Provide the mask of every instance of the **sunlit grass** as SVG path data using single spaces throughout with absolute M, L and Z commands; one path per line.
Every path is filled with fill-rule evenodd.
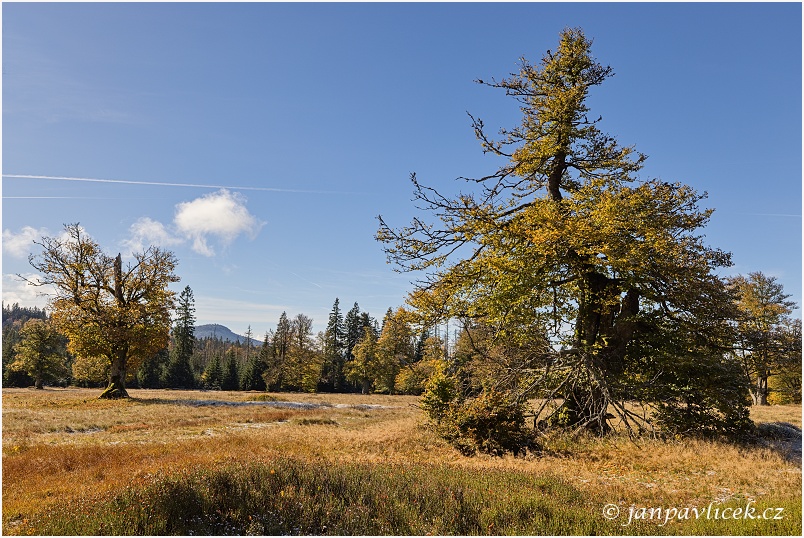
M 424 427 L 416 398 L 378 395 L 275 394 L 280 400 L 321 404 L 305 410 L 259 404 L 259 393 L 182 391 L 133 391 L 129 401 L 97 401 L 97 391 L 75 389 L 38 391 L 15 389 L 3 391 L 3 533 L 104 533 L 177 532 L 292 532 L 263 516 L 278 506 L 263 485 L 239 498 L 237 507 L 224 506 L 230 497 L 204 491 L 204 480 L 212 478 L 246 485 L 283 463 L 297 474 L 281 475 L 306 502 L 329 507 L 330 512 L 299 511 L 296 524 L 314 534 L 427 534 L 547 533 L 570 534 L 799 534 L 801 530 L 801 466 L 777 446 L 743 446 L 695 440 L 633 442 L 625 438 L 554 438 L 544 455 L 521 458 L 463 457 Z M 625 511 L 631 506 L 736 506 L 752 500 L 756 505 L 785 507 L 784 521 L 686 521 L 659 527 L 655 521 L 622 528 L 602 517 L 603 506 L 612 502 Z M 171 509 L 169 488 L 185 488 L 209 513 L 190 527 L 168 529 L 162 517 Z M 464 492 L 464 521 L 455 523 L 421 509 L 421 502 L 437 503 L 439 487 Z M 800 405 L 752 410 L 756 421 L 800 423 Z M 384 517 L 373 515 L 386 482 L 391 496 Z M 341 483 L 354 484 L 352 500 L 331 498 Z M 141 515 L 113 516 L 121 505 L 129 506 L 136 497 Z M 528 488 L 537 483 L 559 492 L 545 497 Z M 306 490 L 298 480 L 321 485 L 329 494 Z M 85 509 L 96 515 L 89 518 L 76 515 Z M 235 515 L 217 517 L 217 510 Z M 497 481 L 488 489 L 484 480 Z M 562 521 L 562 528 L 549 521 Z
M 787 422 L 801 428 L 802 424 L 802 409 L 801 405 L 774 405 L 772 406 L 753 406 L 751 409 L 751 417 L 756 423 L 769 422 Z

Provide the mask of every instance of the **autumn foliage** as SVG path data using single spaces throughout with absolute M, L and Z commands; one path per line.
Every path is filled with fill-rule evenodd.
M 174 292 L 168 289 L 168 285 L 179 280 L 173 271 L 177 262 L 173 253 L 152 246 L 143 253 L 134 254 L 134 261 L 124 268 L 121 256 L 113 257 L 104 253 L 99 245 L 77 224 L 66 225 L 63 237 L 43 237 L 40 243 L 44 251 L 38 256 L 31 255 L 29 263 L 44 276 L 31 284 L 51 286 L 54 292 L 49 301 L 53 324 L 69 339 L 68 349 L 81 361 L 97 362 L 98 357 L 108 362 L 110 383 L 102 397 L 126 397 L 125 380 L 127 371 L 136 369 L 140 362 L 167 347 Z
M 704 244 L 702 231 L 713 211 L 698 207 L 705 196 L 687 185 L 637 177 L 646 157 L 600 130 L 600 118 L 591 117 L 586 101 L 590 91 L 612 75 L 612 69 L 597 62 L 591 54 L 591 42 L 579 28 L 562 31 L 557 49 L 546 53 L 538 66 L 523 60 L 519 72 L 501 81 L 478 82 L 503 91 L 519 103 L 523 121 L 513 129 L 502 129 L 500 141 L 488 136 L 483 121 L 472 117 L 474 129 L 484 151 L 504 161 L 495 174 L 466 180 L 469 190 L 451 198 L 412 177 L 417 206 L 426 213 L 404 228 L 392 228 L 381 217 L 378 235 L 390 260 L 400 270 L 425 274 L 408 299 L 423 325 L 446 319 L 461 319 L 467 331 L 482 329 L 483 339 L 475 338 L 478 360 L 452 369 L 468 410 L 494 390 L 503 390 L 513 405 L 537 398 L 534 422 L 606 435 L 615 424 L 632 435 L 658 431 L 691 434 L 742 434 L 748 430 L 748 393 L 726 351 L 732 339 L 733 300 L 715 270 L 731 265 L 730 254 Z M 644 408 L 636 412 L 628 402 L 634 401 Z

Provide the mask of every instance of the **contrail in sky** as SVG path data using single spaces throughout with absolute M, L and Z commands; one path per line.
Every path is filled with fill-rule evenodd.
M 56 180 L 82 182 L 139 185 L 181 187 L 218 189 L 244 190 L 274 192 L 301 193 L 306 194 L 361 194 L 356 192 L 313 190 L 294 189 L 265 187 L 237 186 L 184 183 L 172 183 L 140 181 L 108 179 L 53 176 L 35 175 L 1 174 L 5 178 Z
M 3 200 L 10 199 L 55 199 L 64 200 L 68 199 L 85 200 L 117 200 L 125 198 L 97 197 L 75 196 L 3 196 Z M 133 198 L 127 197 L 125 199 L 130 200 Z
M 772 217 L 799 218 L 803 216 L 800 214 L 774 213 L 758 213 L 754 212 L 732 211 L 725 211 L 719 212 L 722 215 L 727 215 L 732 216 L 736 215 L 745 216 Z

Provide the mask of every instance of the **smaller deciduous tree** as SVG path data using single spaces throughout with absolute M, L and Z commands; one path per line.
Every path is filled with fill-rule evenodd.
M 74 358 L 72 365 L 72 380 L 75 385 L 85 387 L 102 387 L 105 382 L 108 382 L 110 365 L 108 358 L 101 356 L 78 356 Z
M 440 369 L 445 362 L 444 346 L 442 341 L 433 335 L 421 341 L 421 346 L 417 346 L 416 353 L 421 355 L 419 359 L 402 367 L 396 379 L 396 386 L 399 391 L 404 394 L 421 395 L 424 391 L 430 378 Z
M 353 359 L 346 364 L 346 376 L 348 380 L 360 386 L 362 394 L 370 394 L 376 376 L 377 360 L 377 336 L 372 327 L 365 327 L 363 337 L 357 341 L 352 350 Z
M 10 305 L 3 304 L 2 313 L 2 376 L 3 386 L 12 387 L 27 387 L 35 382 L 25 371 L 11 370 L 7 367 L 16 359 L 15 349 L 21 340 L 20 331 L 23 325 L 30 319 L 48 319 L 45 311 L 35 307 L 21 307 L 17 302 Z
M 769 381 L 769 385 L 773 392 L 771 396 L 775 403 L 794 404 L 801 404 L 802 400 L 802 330 L 801 319 L 794 319 L 786 323 L 781 333 L 782 352 L 778 361 L 776 374 L 773 379 Z
M 381 334 L 377 341 L 375 384 L 378 390 L 394 394 L 396 390 L 395 380 L 403 367 L 412 363 L 415 352 L 415 337 L 409 321 L 409 312 L 401 307 L 394 312 L 386 313 Z
M 740 275 L 729 279 L 729 285 L 735 294 L 739 313 L 737 324 L 738 343 L 735 350 L 742 360 L 744 372 L 752 380 L 754 402 L 758 405 L 768 405 L 769 388 L 768 381 L 770 376 L 779 371 L 789 352 L 785 343 L 785 324 L 789 322 L 789 315 L 795 305 L 784 292 L 782 284 L 774 277 L 769 277 L 760 272 L 753 272 L 746 276 Z
M 65 351 L 64 338 L 52 325 L 49 321 L 38 319 L 31 319 L 25 323 L 20 332 L 21 340 L 16 347 L 16 360 L 8 365 L 9 369 L 16 371 L 24 371 L 33 378 L 37 389 L 43 389 L 44 382 L 55 380 L 68 375 L 67 357 Z

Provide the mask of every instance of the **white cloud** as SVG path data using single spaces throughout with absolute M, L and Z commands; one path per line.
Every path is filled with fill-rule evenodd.
M 34 286 L 29 284 L 16 275 L 12 274 L 2 274 L 2 302 L 7 305 L 17 303 L 21 306 L 28 307 L 35 307 L 43 308 L 46 306 L 48 297 L 44 294 L 55 292 L 52 286 Z M 21 275 L 29 280 L 34 281 L 38 280 L 39 275 L 31 273 Z
M 130 228 L 131 237 L 123 241 L 123 245 L 132 252 L 142 252 L 150 246 L 167 247 L 182 243 L 183 239 L 174 235 L 160 222 L 147 217 L 140 217 Z
M 3 247 L 3 252 L 17 258 L 24 258 L 30 253 L 33 247 L 33 241 L 40 238 L 45 235 L 48 235 L 48 230 L 45 228 L 37 229 L 30 226 L 24 226 L 19 233 L 15 233 L 8 229 L 4 230 L 2 236 Z
M 246 199 L 238 193 L 233 193 L 225 189 L 201 197 L 189 202 L 177 203 L 174 223 L 178 232 L 193 240 L 192 249 L 205 256 L 211 256 L 215 253 L 208 243 L 209 237 L 216 237 L 225 247 L 229 244 L 239 235 L 246 234 L 253 239 L 265 223 L 258 220 L 245 206 Z
M 187 202 L 182 202 L 176 205 L 173 223 L 170 227 L 148 217 L 142 217 L 130 226 L 130 237 L 121 242 L 130 253 L 142 251 L 150 246 L 170 247 L 191 240 L 193 250 L 205 256 L 213 256 L 215 252 L 210 244 L 210 239 L 215 238 L 223 247 L 227 246 L 241 234 L 245 234 L 253 239 L 265 224 L 249 212 L 245 205 L 246 199 L 241 194 L 222 189 Z

